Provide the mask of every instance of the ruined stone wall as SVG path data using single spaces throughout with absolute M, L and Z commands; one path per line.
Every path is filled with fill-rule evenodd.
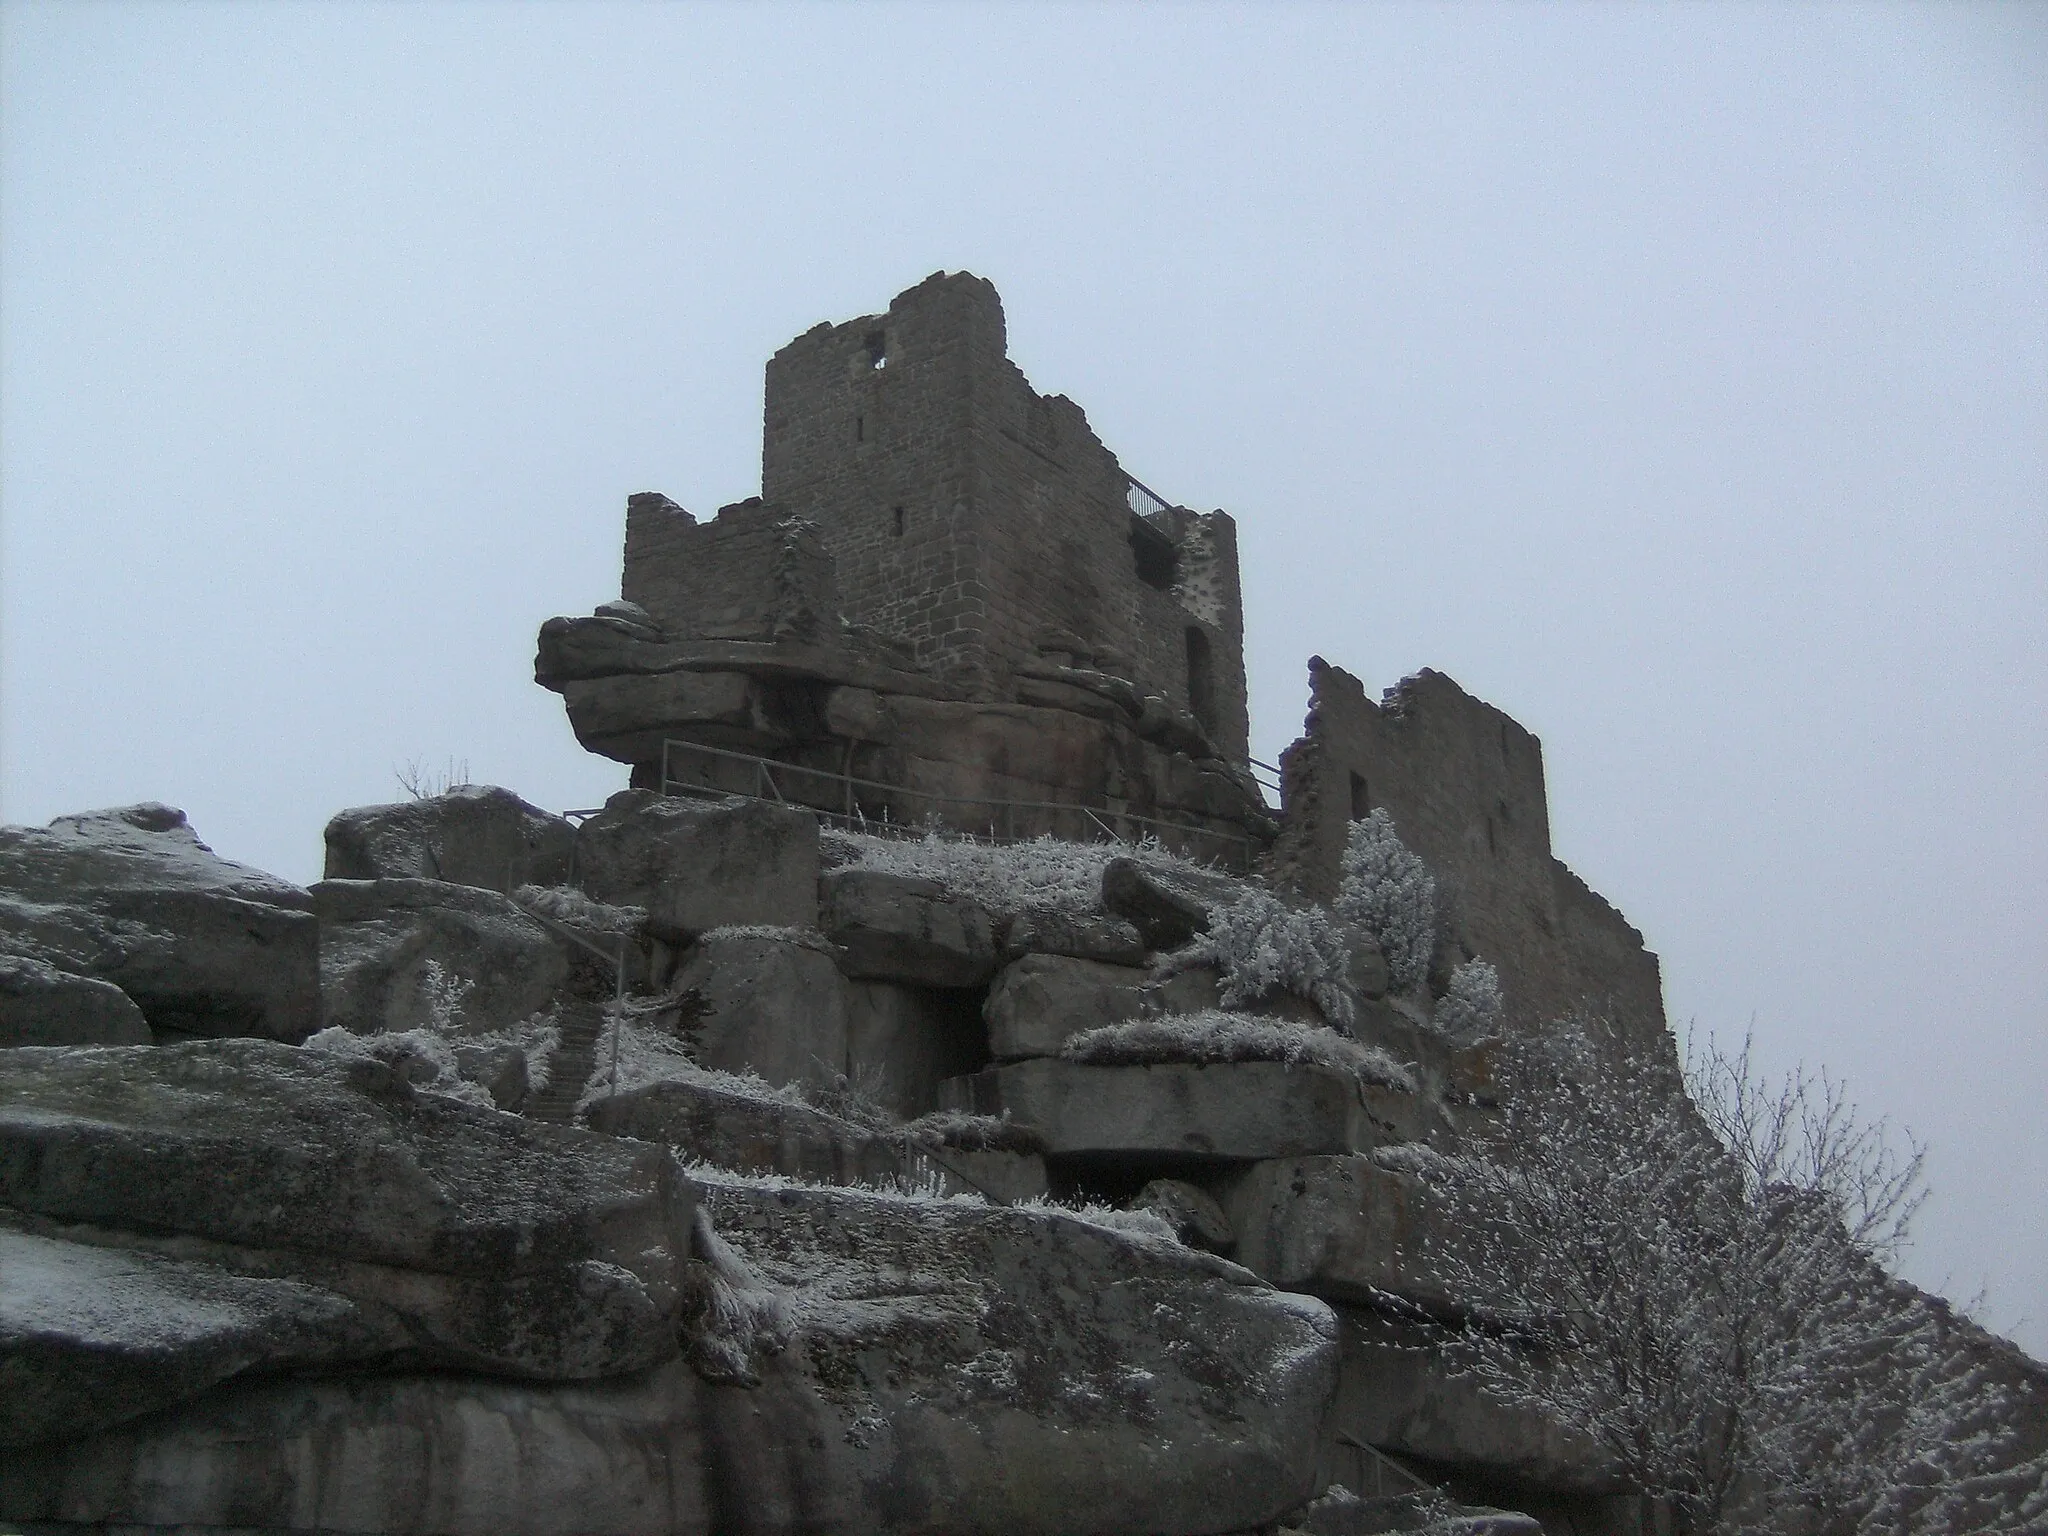
M 670 636 L 697 638 L 813 638 L 835 621 L 839 605 L 832 560 L 817 532 L 756 499 L 727 506 L 709 523 L 700 523 L 682 507 L 660 493 L 640 493 L 629 497 L 621 596 L 642 606 Z
M 1532 1029 L 1583 1004 L 1610 1017 L 1640 1046 L 1661 1051 L 1666 1042 L 1658 961 L 1627 921 L 1551 854 L 1541 742 L 1504 713 L 1472 697 L 1444 675 L 1425 670 L 1374 703 L 1355 677 L 1318 659 L 1311 661 L 1312 698 L 1305 736 L 1283 755 L 1284 830 L 1274 856 L 1282 879 L 1321 900 L 1334 896 L 1350 821 L 1383 807 L 1404 841 L 1431 869 L 1443 891 L 1452 924 L 1469 951 L 1499 968 L 1513 1024 Z
M 1007 699 L 1009 673 L 1047 647 L 1088 652 L 1092 663 L 1210 721 L 1218 748 L 1240 759 L 1247 749 L 1234 531 L 1228 520 L 1196 519 L 1154 535 L 1168 547 L 1167 561 L 1141 576 L 1124 471 L 1070 399 L 1039 396 L 1007 355 L 1003 309 L 992 285 L 968 274 L 940 274 L 899 296 L 885 314 L 810 330 L 775 355 L 767 369 L 762 488 L 767 500 L 817 522 L 836 561 L 847 617 L 910 641 L 920 659 L 955 676 L 974 698 Z M 1187 544 L 1194 613 L 1177 598 L 1175 542 Z M 1211 682 L 1198 701 L 1190 692 L 1190 650 L 1199 651 Z

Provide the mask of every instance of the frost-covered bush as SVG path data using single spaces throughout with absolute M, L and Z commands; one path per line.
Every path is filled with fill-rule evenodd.
M 1495 968 L 1485 961 L 1475 960 L 1459 965 L 1452 973 L 1446 993 L 1436 1006 L 1433 1020 L 1437 1031 L 1454 1040 L 1477 1039 L 1498 1033 L 1503 1016 L 1504 1000 Z
M 1152 843 L 1074 842 L 1043 836 L 1030 841 L 1004 845 L 985 844 L 959 835 L 932 831 L 915 840 L 835 831 L 820 834 L 826 851 L 846 865 L 934 881 L 953 893 L 971 898 L 998 918 L 1030 910 L 1083 916 L 1100 910 L 1102 871 L 1112 858 L 1129 857 L 1156 868 L 1196 870 L 1200 868 Z
M 1220 972 L 1222 1005 L 1231 1009 L 1260 1000 L 1277 990 L 1307 998 L 1334 1024 L 1349 1026 L 1354 1008 L 1345 986 L 1350 960 L 1349 949 L 1322 908 L 1292 909 L 1267 892 L 1248 886 L 1229 904 L 1211 908 L 1209 929 L 1171 957 L 1174 969 L 1213 963 Z
M 1340 919 L 1356 924 L 1374 937 L 1386 958 L 1391 985 L 1397 993 L 1411 991 L 1427 978 L 1436 929 L 1436 885 L 1422 861 L 1402 844 L 1385 809 L 1375 809 L 1366 817 L 1352 822 L 1341 866 L 1340 890 L 1333 908 Z
M 1348 1072 L 1362 1080 L 1412 1091 L 1415 1083 L 1408 1071 L 1379 1048 L 1365 1045 L 1330 1028 L 1216 1010 L 1191 1014 L 1132 1020 L 1080 1032 L 1067 1040 L 1060 1053 L 1064 1059 L 1088 1065 L 1146 1065 L 1168 1063 L 1224 1063 L 1262 1061 L 1321 1065 Z
M 1039 1213 L 1053 1213 L 1074 1218 L 1127 1237 L 1182 1246 L 1173 1226 L 1155 1211 L 1148 1209 L 1130 1210 L 1111 1207 L 1092 1201 L 1070 1206 L 1045 1197 L 1016 1202 L 1012 1208 Z
M 450 974 L 437 960 L 427 959 L 415 979 L 426 1017 L 424 1027 L 445 1038 L 452 1038 L 464 1034 L 467 1002 L 476 985 L 474 981 Z
M 980 1115 L 953 1110 L 942 1110 L 929 1113 L 903 1125 L 897 1133 L 908 1146 L 935 1149 L 950 1148 L 965 1151 L 999 1151 L 1026 1154 L 1043 1152 L 1047 1143 L 1036 1129 L 1004 1117 Z

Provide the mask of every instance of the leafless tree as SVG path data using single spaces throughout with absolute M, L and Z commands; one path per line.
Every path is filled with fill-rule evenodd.
M 1598 1027 L 1584 1021 L 1508 1051 L 1500 1082 L 1506 1124 L 1484 1155 L 1444 1161 L 1439 1175 L 1489 1241 L 1460 1243 L 1438 1260 L 1479 1309 L 1453 1347 L 1491 1396 L 1555 1420 L 1600 1448 L 1630 1485 L 1665 1502 L 1690 1530 L 1842 1533 L 2039 1530 L 2048 1510 L 2048 1464 L 2014 1432 L 2016 1377 L 1997 1362 L 1994 1339 L 1885 1271 L 1921 1198 L 1921 1149 L 1862 1119 L 1833 1080 L 1799 1071 L 1774 1084 L 1755 1075 L 1748 1050 L 1731 1055 L 1708 1044 L 1689 1061 L 1692 1096 L 1665 1071 L 1603 1047 Z

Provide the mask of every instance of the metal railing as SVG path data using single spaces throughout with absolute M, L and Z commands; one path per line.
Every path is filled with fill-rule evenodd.
M 1350 1452 L 1349 1476 L 1335 1476 L 1338 1469 L 1333 1466 L 1328 1481 L 1342 1484 L 1360 1497 L 1374 1499 L 1439 1491 L 1435 1487 L 1383 1452 L 1346 1432 L 1339 1430 L 1334 1437 L 1338 1450 Z
M 847 830 L 913 837 L 935 827 L 979 841 L 1003 844 L 1049 835 L 1071 841 L 1137 841 L 1148 837 L 1182 855 L 1240 872 L 1249 869 L 1256 845 L 1250 835 L 1137 814 L 1114 806 L 942 794 L 856 777 L 847 766 L 838 771 L 814 768 L 670 738 L 664 741 L 661 762 L 662 794 L 746 796 L 801 808 Z
M 1127 505 L 1132 512 L 1142 517 L 1148 517 L 1156 513 L 1172 509 L 1174 505 L 1134 477 L 1127 476 Z

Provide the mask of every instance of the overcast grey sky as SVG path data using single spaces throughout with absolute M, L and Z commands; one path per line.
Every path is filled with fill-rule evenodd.
M 2048 9 L 2036 8 L 1191 6 L 5 5 L 0 31 L 0 815 L 17 822 L 150 797 L 181 805 L 217 850 L 303 881 L 319 876 L 321 826 L 336 808 L 394 797 L 394 765 L 451 760 L 556 809 L 598 803 L 623 771 L 583 753 L 529 669 L 538 622 L 616 595 L 625 494 L 660 488 L 700 513 L 758 490 L 761 364 L 810 324 L 872 312 L 932 270 L 970 268 L 999 285 L 1016 358 L 1041 390 L 1072 395 L 1132 472 L 1175 500 L 1230 509 L 1242 531 L 1256 751 L 1270 760 L 1299 729 L 1311 652 L 1382 686 L 1434 665 L 1542 736 L 1557 853 L 1629 915 L 1662 957 L 1673 1024 L 1756 1036 L 1769 1064 L 1822 1063 L 1931 1143 L 1935 1192 L 1907 1273 L 1962 1298 L 1989 1282 L 1985 1319 L 2048 1356 Z

